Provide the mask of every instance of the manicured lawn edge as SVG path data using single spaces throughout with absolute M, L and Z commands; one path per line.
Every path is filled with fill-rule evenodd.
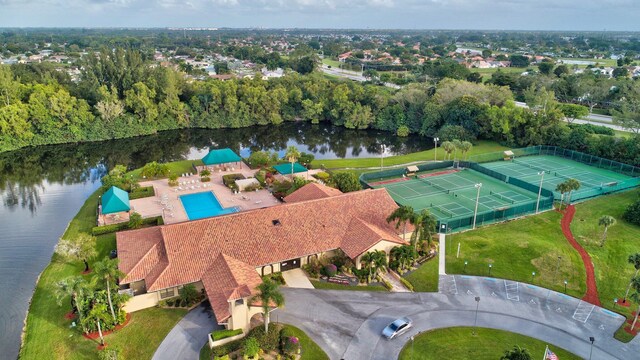
M 413 286 L 415 292 L 438 292 L 439 274 L 438 275 L 439 267 L 439 254 L 421 265 L 415 270 L 410 273 L 403 276 L 403 278 Z
M 330 290 L 335 290 L 358 291 L 381 291 L 386 292 L 387 290 L 385 287 L 376 285 L 358 286 L 353 286 L 337 284 L 330 283 L 314 280 L 310 280 L 315 289 Z

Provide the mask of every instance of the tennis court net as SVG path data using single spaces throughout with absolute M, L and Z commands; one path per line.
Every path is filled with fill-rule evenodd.
M 541 171 L 543 171 L 546 173 L 550 173 L 550 171 L 541 167 L 532 165 L 532 164 L 525 162 L 520 161 L 515 159 L 513 159 L 512 162 L 523 166 L 529 167 L 529 168 Z
M 446 215 L 450 218 L 454 217 L 454 215 L 452 212 L 441 206 L 435 205 L 434 207 L 434 204 L 431 204 L 431 207 Z
M 497 198 L 512 204 L 516 203 L 515 202 L 514 200 L 510 198 L 505 196 L 498 193 L 496 193 L 492 191 L 490 191 L 490 195 L 491 195 Z
M 420 178 L 418 177 L 417 179 L 443 192 L 448 194 L 449 193 L 449 189 L 434 183 L 430 181 L 425 178 Z

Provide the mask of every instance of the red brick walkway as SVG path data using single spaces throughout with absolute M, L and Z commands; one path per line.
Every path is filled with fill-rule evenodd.
M 598 306 L 601 306 L 598 294 L 593 264 L 589 255 L 579 243 L 575 239 L 571 231 L 570 226 L 576 211 L 574 205 L 569 205 L 565 211 L 561 222 L 562 232 L 572 246 L 579 252 L 585 267 L 587 280 L 587 290 L 582 300 Z

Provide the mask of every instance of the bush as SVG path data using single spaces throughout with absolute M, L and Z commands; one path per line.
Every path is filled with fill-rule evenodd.
M 129 199 L 131 200 L 149 197 L 154 196 L 155 194 L 153 186 L 148 186 L 146 187 L 139 187 L 129 193 Z
M 336 265 L 332 264 L 328 264 L 322 268 L 322 274 L 326 276 L 331 277 L 335 276 L 337 273 L 337 269 Z
M 238 350 L 241 349 L 244 343 L 244 339 L 240 339 L 233 341 L 223 345 L 215 347 L 211 349 L 211 353 L 215 356 L 222 356 L 227 355 L 230 353 Z
M 269 327 L 268 333 L 265 333 L 263 326 L 259 326 L 249 331 L 247 337 L 253 337 L 258 340 L 261 348 L 267 352 L 277 350 L 279 345 L 280 337 L 280 333 L 281 327 L 275 323 L 271 323 Z
M 260 345 L 257 340 L 253 337 L 250 337 L 246 339 L 244 346 L 244 355 L 250 357 L 248 358 L 253 358 L 257 356 L 260 350 Z
M 282 349 L 284 353 L 289 354 L 296 354 L 299 352 L 300 348 L 300 342 L 298 338 L 294 336 L 289 336 L 283 339 L 283 345 Z
M 214 355 L 213 360 L 230 360 L 228 353 L 227 355 L 221 356 L 215 356 Z
M 198 292 L 193 284 L 187 284 L 189 285 L 184 285 L 179 291 L 180 298 L 184 304 L 188 307 L 195 303 L 198 300 L 199 296 Z
M 110 225 L 93 227 L 91 233 L 94 236 L 102 235 L 124 230 L 129 229 L 129 225 L 128 221 L 123 223 L 114 224 Z M 152 225 L 150 226 L 162 225 L 164 224 L 161 216 L 156 217 L 143 219 L 142 220 L 144 225 Z
M 270 153 L 263 151 L 256 151 L 251 154 L 247 160 L 247 162 L 251 168 L 266 167 L 270 166 L 278 162 L 278 154 L 274 152 Z
M 249 192 L 261 189 L 261 186 L 258 184 L 253 184 L 246 186 L 243 191 Z
M 140 174 L 141 176 L 149 178 L 166 177 L 169 172 L 169 167 L 165 164 L 160 164 L 154 161 L 149 163 L 145 164 Z
M 361 190 L 362 188 L 357 176 L 353 173 L 347 172 L 341 172 L 334 175 L 332 179 L 334 184 L 338 189 L 344 193 Z
M 578 129 L 583 129 L 588 133 L 592 134 L 607 135 L 614 136 L 615 134 L 614 130 L 610 128 L 604 126 L 589 124 L 569 124 L 569 128 L 573 130 Z
M 227 330 L 225 329 L 223 330 L 216 330 L 211 333 L 211 338 L 215 341 L 231 337 L 242 334 L 243 333 L 242 329 L 231 330 Z
M 209 182 L 211 181 L 210 177 L 202 177 L 201 180 L 201 182 Z
M 397 136 L 402 137 L 406 137 L 409 135 L 410 131 L 408 127 L 404 125 L 401 125 L 397 130 Z
M 413 286 L 409 281 L 402 277 L 400 277 L 400 280 L 403 285 L 408 289 L 411 291 L 414 291 L 414 287 Z
M 640 200 L 637 200 L 637 201 L 630 205 L 625 211 L 622 218 L 630 223 L 637 225 L 640 225 Z
M 326 182 L 329 180 L 330 176 L 330 174 L 326 172 L 319 172 L 315 174 L 314 173 L 313 177 L 324 182 Z
M 387 290 L 391 290 L 392 288 L 392 286 L 389 281 L 388 281 L 384 279 L 380 279 L 382 284 Z
M 238 188 L 236 184 L 235 185 L 235 181 L 241 179 L 245 179 L 244 175 L 235 173 L 237 174 L 231 174 L 223 175 L 223 177 L 222 177 L 224 185 L 233 190 L 238 190 Z
M 169 176 L 168 185 L 172 187 L 174 187 L 178 185 L 178 174 L 173 174 Z
M 136 229 L 140 228 L 143 224 L 142 216 L 138 213 L 136 212 L 132 212 L 129 219 L 128 226 L 129 229 Z
M 276 272 L 271 274 L 263 276 L 262 278 L 265 279 L 269 279 L 276 283 L 281 285 L 285 285 L 285 281 L 283 277 L 281 272 Z

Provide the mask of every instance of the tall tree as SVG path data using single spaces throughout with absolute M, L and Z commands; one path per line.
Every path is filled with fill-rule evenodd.
M 103 281 L 106 288 L 109 308 L 115 324 L 117 321 L 116 313 L 115 313 L 111 295 L 112 286 L 117 282 L 118 278 L 125 275 L 118 268 L 118 260 L 106 258 L 94 264 L 94 272 L 97 278 Z
M 567 182 L 566 181 L 557 184 L 555 190 L 556 191 L 561 193 L 560 208 L 562 208 L 564 201 L 565 194 L 570 191 L 570 189 Z
M 571 178 L 566 181 L 569 192 L 567 203 L 569 204 L 571 201 L 571 199 L 573 192 L 579 190 L 581 186 L 581 184 L 578 180 Z
M 403 205 L 397 208 L 387 217 L 386 221 L 389 223 L 396 221 L 396 225 L 395 228 L 398 229 L 401 225 L 403 228 L 403 240 L 405 240 L 407 223 L 409 223 L 414 217 L 414 211 L 412 207 Z
M 616 219 L 611 216 L 607 215 L 603 215 L 605 216 L 600 217 L 598 221 L 598 225 L 600 226 L 604 226 L 604 229 L 602 237 L 600 244 L 600 247 L 603 247 L 605 243 L 607 235 L 608 228 L 616 223 Z
M 472 149 L 473 145 L 471 142 L 467 141 L 462 141 L 461 144 L 460 148 L 463 154 L 465 161 L 467 158 L 467 153 Z
M 100 344 L 104 346 L 104 339 L 102 331 L 102 324 L 109 321 L 109 316 L 106 304 L 97 302 L 93 304 L 93 305 L 87 316 L 87 321 L 93 321 L 96 323 L 100 339 Z
M 286 150 L 285 157 L 291 164 L 291 177 L 293 180 L 294 174 L 294 166 L 295 162 L 299 159 L 301 155 L 299 150 L 294 146 L 288 146 Z
M 631 327 L 632 332 L 635 327 L 638 317 L 640 314 L 640 277 L 634 277 L 632 281 L 632 286 L 635 292 L 631 294 L 630 299 L 634 301 L 637 305 L 638 303 L 638 308 L 635 314 L 634 320 Z
M 77 313 L 81 324 L 83 320 L 85 297 L 92 292 L 89 284 L 82 276 L 72 276 L 74 277 L 69 277 L 57 282 L 54 292 L 54 296 L 58 305 L 62 306 L 62 300 L 69 296 L 71 302 L 72 312 Z
M 455 146 L 453 142 L 447 141 L 446 141 L 442 143 L 441 146 L 444 150 L 447 156 L 447 159 L 450 159 L 451 153 L 455 150 Z
M 412 217 L 412 223 L 414 226 L 414 230 L 411 236 L 410 241 L 412 245 L 416 250 L 426 242 L 429 247 L 431 243 L 431 239 L 432 235 L 436 229 L 437 224 L 437 220 L 434 215 L 429 212 L 428 210 L 424 209 L 419 213 Z
M 261 284 L 256 287 L 259 292 L 254 298 L 256 300 L 260 300 L 263 311 L 264 317 L 265 333 L 268 333 L 268 327 L 270 316 L 270 303 L 274 303 L 278 307 L 282 307 L 284 304 L 284 297 L 279 290 L 279 285 L 271 280 L 266 278 Z
M 97 251 L 95 247 L 96 238 L 86 233 L 79 233 L 77 237 L 73 240 L 65 239 L 61 239 L 55 248 L 55 252 L 67 260 L 76 261 L 82 261 L 85 266 L 84 272 L 90 271 L 88 260 L 92 259 L 97 255 Z
M 623 299 L 624 303 L 628 297 L 631 288 L 633 284 L 633 279 L 637 277 L 640 270 L 640 253 L 636 253 L 631 255 L 628 257 L 628 262 L 633 265 L 636 270 L 634 275 L 631 280 L 626 291 L 625 295 Z

